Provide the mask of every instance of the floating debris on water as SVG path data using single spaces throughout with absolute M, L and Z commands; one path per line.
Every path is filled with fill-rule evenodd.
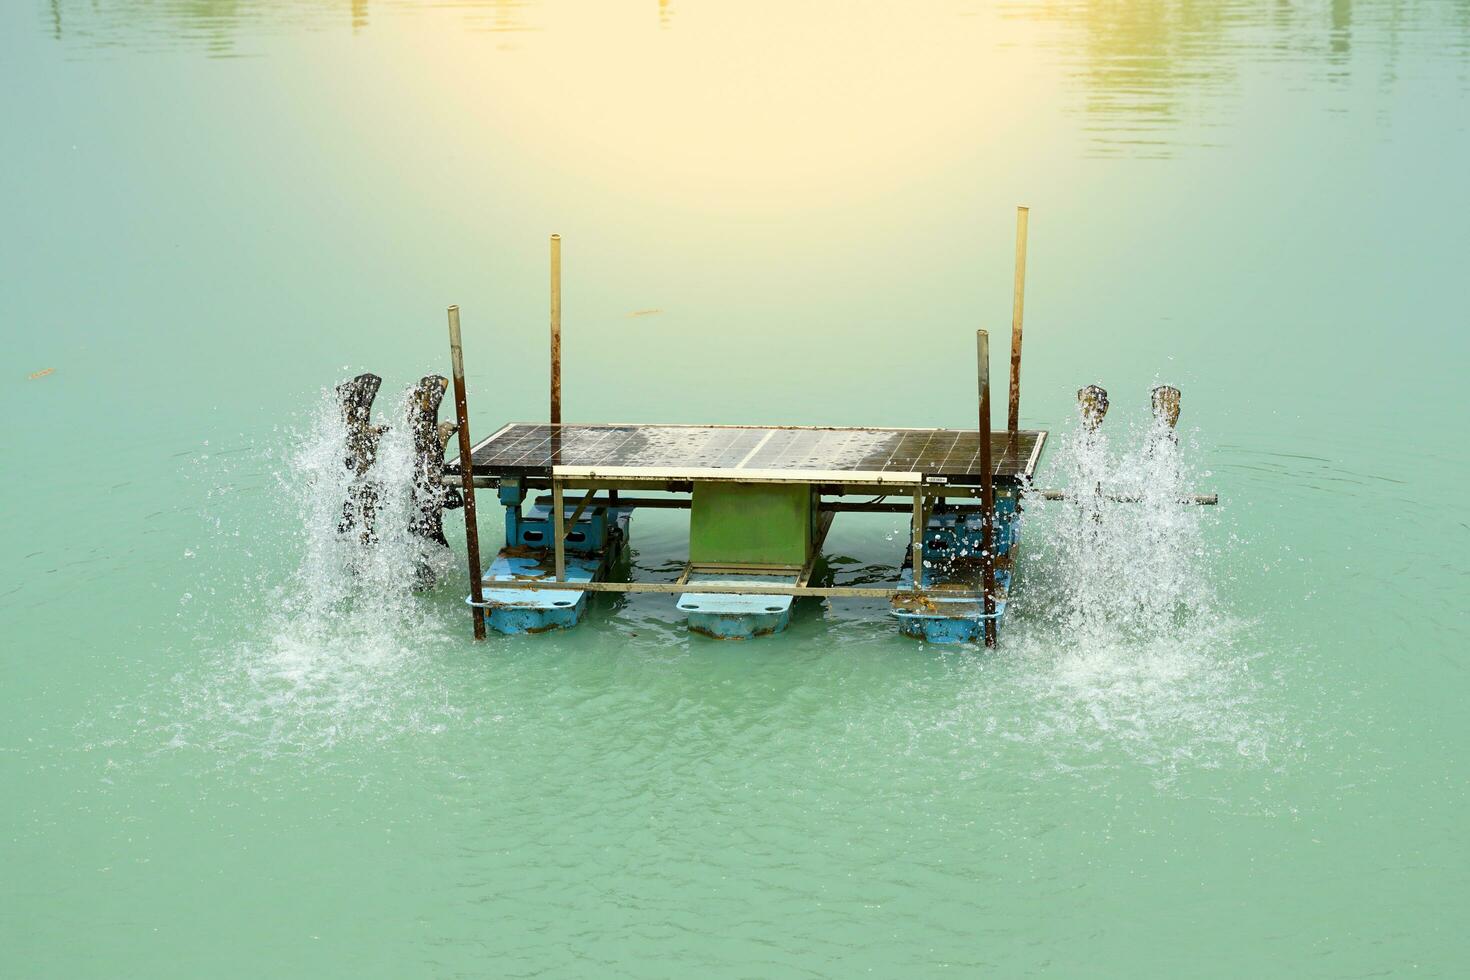
M 630 318 L 642 317 L 660 314 L 664 312 L 662 308 L 649 308 L 632 311 L 626 315 Z
M 51 367 L 49 367 L 31 373 L 27 376 L 30 381 L 48 376 L 54 373 L 56 369 Z

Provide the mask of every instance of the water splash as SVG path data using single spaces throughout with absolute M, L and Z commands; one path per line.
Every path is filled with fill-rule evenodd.
M 417 515 L 415 488 L 417 476 L 412 433 L 404 420 L 408 407 L 406 399 L 399 403 L 377 449 L 376 457 L 365 479 L 373 498 L 374 521 L 371 535 L 342 532 L 343 505 L 352 493 L 355 477 L 343 463 L 347 428 L 333 400 L 325 394 L 307 433 L 301 438 L 287 468 L 276 475 L 281 498 L 292 503 L 298 516 L 303 553 L 293 586 L 300 603 L 292 611 L 291 622 L 332 630 L 356 622 L 380 632 L 397 633 L 403 626 L 420 622 L 421 610 L 414 600 L 417 587 L 424 581 L 423 570 L 447 571 L 449 552 L 409 530 Z
M 355 478 L 344 463 L 347 428 L 333 393 L 324 389 L 301 431 L 289 434 L 290 446 L 273 465 L 270 510 L 287 527 L 272 537 L 269 525 L 225 531 L 228 541 L 248 540 L 262 567 L 290 569 L 284 576 L 234 590 L 223 627 L 234 632 L 219 641 L 219 651 L 203 676 L 180 679 L 186 714 L 174 741 L 178 745 L 234 742 L 247 754 L 317 750 L 340 742 L 384 738 L 396 732 L 439 727 L 446 712 L 454 713 L 444 684 L 432 668 L 433 651 L 451 644 L 438 596 L 423 594 L 425 569 L 442 581 L 452 578 L 452 551 L 411 532 L 416 472 L 411 430 L 405 422 L 406 402 L 395 406 L 366 479 L 373 495 L 375 518 L 371 536 L 340 527 Z
M 1215 509 L 1181 503 L 1209 478 L 1192 464 L 1195 448 L 1189 435 L 1176 433 L 1165 421 L 1091 429 L 1079 419 L 1062 437 L 1056 460 L 1068 499 L 1057 502 L 1028 497 L 1022 585 L 1007 642 L 1019 669 L 1014 679 L 1028 692 L 1030 720 L 1023 726 L 1066 767 L 1122 747 L 1131 757 L 1172 770 L 1184 758 L 1218 765 L 1227 756 L 1269 757 L 1276 726 L 1253 701 L 1259 685 L 1249 670 L 1254 657 L 1245 646 L 1246 625 L 1221 602 L 1211 581 L 1223 559 Z
M 1073 646 L 1097 646 L 1123 639 L 1134 641 L 1187 636 L 1191 625 L 1215 615 L 1215 599 L 1208 585 L 1211 567 L 1202 532 L 1206 512 L 1180 502 L 1194 492 L 1195 474 L 1173 428 L 1157 418 L 1140 432 L 1136 427 L 1123 433 L 1136 447 L 1115 455 L 1108 432 L 1079 424 L 1063 437 L 1060 457 L 1067 480 L 1067 500 L 1049 505 L 1056 517 L 1045 531 L 1052 581 L 1041 588 L 1061 618 L 1063 642 Z

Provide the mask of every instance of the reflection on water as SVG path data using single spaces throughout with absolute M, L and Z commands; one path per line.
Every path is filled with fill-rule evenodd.
M 1080 91 L 1080 109 L 1087 117 L 1095 151 L 1102 155 L 1168 156 L 1179 143 L 1203 145 L 1219 142 L 1210 134 L 1233 113 L 1244 75 L 1252 65 L 1276 61 L 1295 66 L 1304 85 L 1316 78 L 1346 84 L 1359 71 L 1373 80 L 1381 94 L 1388 94 L 1400 77 L 1400 66 L 1416 59 L 1449 58 L 1463 62 L 1470 53 L 1470 2 L 1426 3 L 1419 0 L 1391 0 L 1369 4 L 1345 0 L 1303 5 L 1255 0 L 1050 0 L 1042 3 L 1007 6 L 1007 16 L 1049 22 L 1060 28 L 1047 41 L 1059 50 L 1061 63 Z
M 1062 48 L 1062 61 L 1069 75 L 1082 85 L 1081 109 L 1093 120 L 1087 129 L 1099 145 L 1115 152 L 1128 148 L 1143 152 L 1157 152 L 1171 144 L 1170 133 L 1191 110 L 1209 118 L 1227 110 L 1229 94 L 1239 66 L 1230 36 L 1231 27 L 1249 22 L 1251 8 L 1262 9 L 1264 5 L 1223 2 L 1169 2 L 1090 0 L 1064 0 L 1013 7 L 1013 15 L 1055 22 L 1062 28 L 1050 42 Z
M 213 57 L 232 57 L 247 53 L 239 48 L 240 39 L 297 29 L 328 30 L 344 26 L 356 34 L 372 26 L 374 13 L 442 9 L 458 13 L 467 29 L 500 33 L 513 33 L 537 29 L 531 21 L 532 0 L 351 0 L 346 6 L 333 0 L 265 0 L 257 3 L 246 0 L 123 0 L 102 6 L 87 0 L 47 0 L 46 26 L 56 40 L 68 40 L 91 48 L 123 45 L 146 48 L 199 47 Z M 666 17 L 666 0 L 660 0 L 660 18 Z
M 993 8 L 954 3 L 931 19 L 934 30 L 942 31 L 993 13 L 1000 15 L 999 30 L 973 38 L 976 45 L 996 43 L 1038 53 L 1070 84 L 1071 108 L 1081 114 L 1095 155 L 1167 156 L 1180 146 L 1223 144 L 1222 128 L 1239 109 L 1238 102 L 1256 64 L 1277 63 L 1291 69 L 1271 76 L 1274 84 L 1349 86 L 1360 77 L 1381 95 L 1392 94 L 1404 71 L 1432 59 L 1470 60 L 1470 0 L 1385 0 L 1375 3 L 1347 0 L 1302 5 L 1276 0 L 1050 0 L 1024 4 L 1006 0 Z M 55 38 L 85 47 L 197 48 L 216 58 L 260 53 L 248 40 L 298 30 L 389 30 L 393 17 L 451 13 L 466 30 L 511 34 L 552 29 L 542 22 L 553 12 L 534 0 L 351 0 L 347 6 L 332 0 L 121 0 L 101 6 L 89 0 L 45 0 L 44 28 Z M 629 8 L 628 29 L 653 23 L 661 30 L 676 29 L 672 0 L 652 0 Z M 800 35 L 841 11 L 810 8 L 805 27 L 788 11 L 778 20 L 767 18 L 769 30 Z M 693 29 L 684 31 L 689 44 L 707 43 L 693 38 Z M 1357 92 L 1344 108 L 1363 104 Z M 557 29 L 587 21 L 575 17 Z M 1042 26 L 1040 34 L 1021 25 Z

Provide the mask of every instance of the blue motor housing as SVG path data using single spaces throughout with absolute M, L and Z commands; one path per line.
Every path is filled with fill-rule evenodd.
M 980 588 L 983 565 L 984 538 L 983 511 L 974 506 L 933 512 L 927 521 L 922 547 L 923 566 L 920 579 L 925 590 L 940 590 L 951 585 L 973 590 Z M 985 620 L 993 618 L 998 622 L 1005 608 L 1010 579 L 1009 567 L 995 569 L 996 594 L 995 613 L 987 616 L 981 602 L 972 598 L 948 598 L 940 592 L 930 592 L 920 601 L 912 602 L 901 596 L 893 601 L 893 610 L 903 634 L 935 643 L 977 642 L 983 638 Z M 997 557 L 1007 556 L 1016 545 L 1018 529 L 1016 496 L 998 492 L 995 498 L 996 515 L 994 549 Z M 900 579 L 901 585 L 911 589 L 915 580 L 913 568 L 906 563 Z
M 927 524 L 923 544 L 923 559 L 933 565 L 952 562 L 957 558 L 980 557 L 983 546 L 983 520 L 979 509 L 969 508 L 963 510 L 941 511 L 931 515 Z M 1016 502 L 1014 497 L 996 495 L 995 553 L 998 557 L 1008 554 L 1016 540 Z
M 574 526 L 567 528 L 564 551 L 569 554 L 589 554 L 600 553 L 608 547 L 610 526 L 609 512 L 604 503 L 588 507 L 578 518 Z M 550 502 L 540 497 L 527 513 L 512 521 L 507 522 L 507 542 L 513 546 L 537 549 L 550 548 L 554 532 Z M 567 503 L 567 510 L 574 510 L 574 505 Z

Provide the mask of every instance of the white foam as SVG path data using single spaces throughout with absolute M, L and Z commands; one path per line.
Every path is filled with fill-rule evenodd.
M 1022 565 L 1024 579 L 1011 606 L 1002 648 L 1016 670 L 1008 675 L 1025 695 L 1015 709 L 1030 716 L 1004 726 L 1048 746 L 1048 755 L 1073 762 L 1113 748 L 1171 770 L 1181 755 L 1218 764 L 1225 756 L 1248 755 L 1266 759 L 1274 725 L 1256 703 L 1257 682 L 1250 672 L 1251 653 L 1242 647 L 1243 621 L 1220 602 L 1211 577 L 1221 558 L 1208 529 L 1217 516 L 1213 509 L 1179 502 L 1197 490 L 1201 477 L 1191 464 L 1190 438 L 1159 421 L 1132 427 L 1113 418 L 1098 432 L 1089 431 L 1079 420 L 1061 437 L 1057 462 L 1068 500 L 1050 502 L 1028 497 Z
M 230 621 L 245 628 L 225 642 L 204 676 L 180 679 L 188 706 L 180 740 L 223 748 L 231 742 L 247 754 L 302 751 L 360 738 L 379 739 L 393 732 L 437 727 L 450 709 L 431 668 L 430 651 L 449 640 L 437 604 L 415 589 L 420 566 L 428 565 L 444 580 L 453 565 L 451 551 L 409 532 L 415 474 L 412 441 L 401 403 L 381 422 L 390 426 L 381 439 L 376 460 L 366 477 L 377 489 L 373 541 L 338 529 L 353 477 L 344 464 L 346 427 L 333 392 L 324 390 L 307 423 L 273 474 L 275 506 L 295 525 L 282 541 L 257 544 L 290 573 L 264 589 L 238 591 Z M 248 538 L 260 529 L 245 529 Z

